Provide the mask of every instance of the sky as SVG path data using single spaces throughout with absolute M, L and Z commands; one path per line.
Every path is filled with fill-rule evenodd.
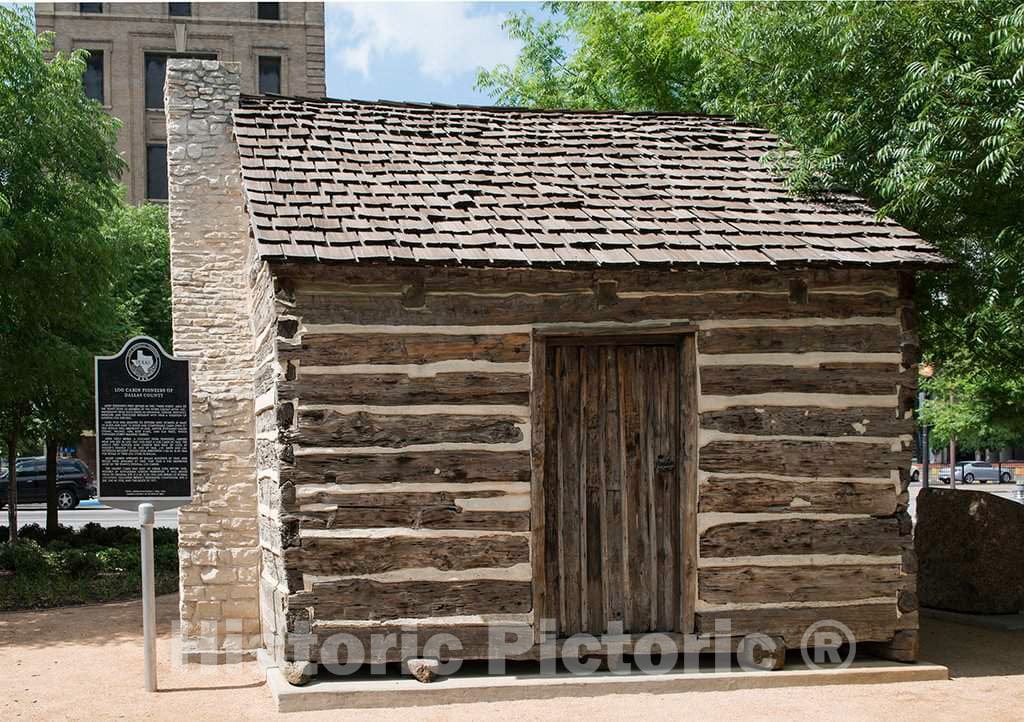
M 539 2 L 446 2 L 364 3 L 326 2 L 326 66 L 328 95 L 337 98 L 378 99 L 477 104 L 489 104 L 493 99 L 474 89 L 478 67 L 491 68 L 500 63 L 513 63 L 520 48 L 519 43 L 508 38 L 501 26 L 509 11 L 525 10 L 537 16 L 545 14 Z

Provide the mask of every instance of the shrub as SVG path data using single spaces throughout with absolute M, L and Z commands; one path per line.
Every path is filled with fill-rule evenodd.
M 154 562 L 157 569 L 177 570 L 178 560 L 178 550 L 176 544 L 165 544 L 155 545 L 154 553 Z
M 37 523 L 22 526 L 19 532 L 19 539 L 34 541 L 41 545 L 45 545 L 46 541 L 46 536 L 45 529 Z
M 54 566 L 67 575 L 75 577 L 83 577 L 87 575 L 93 575 L 99 570 L 100 566 L 97 555 L 86 550 L 73 548 L 61 553 L 56 553 L 52 555 Z
M 89 524 L 79 530 L 61 526 L 53 540 L 47 541 L 44 530 L 36 524 L 23 527 L 23 535 L 17 544 L 0 543 L 0 598 L 0 610 L 67 605 L 137 597 L 141 589 L 139 530 L 131 527 L 104 528 L 96 524 Z M 172 529 L 156 529 L 154 549 L 156 586 L 158 594 L 176 591 L 178 574 L 177 531 Z
M 154 528 L 154 544 L 157 546 L 169 544 L 176 545 L 178 538 L 178 533 L 176 529 L 162 527 Z
M 139 569 L 141 565 L 141 551 L 124 547 L 101 548 L 95 555 L 99 565 L 106 572 L 129 572 L 134 569 Z
M 44 550 L 34 539 L 20 539 L 15 545 L 7 542 L 0 544 L 0 568 L 30 577 L 43 576 L 51 571 L 51 562 Z

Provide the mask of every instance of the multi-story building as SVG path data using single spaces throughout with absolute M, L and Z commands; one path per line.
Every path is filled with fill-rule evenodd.
M 83 81 L 86 92 L 122 122 L 117 145 L 129 167 L 123 181 L 127 187 L 128 200 L 137 203 L 147 200 L 161 201 L 167 198 L 167 147 L 163 96 L 166 62 L 169 57 L 205 58 L 240 62 L 242 92 L 317 97 L 325 96 L 324 3 L 318 2 L 118 2 L 56 3 L 38 2 L 35 7 L 37 32 L 54 32 L 57 51 L 90 50 Z

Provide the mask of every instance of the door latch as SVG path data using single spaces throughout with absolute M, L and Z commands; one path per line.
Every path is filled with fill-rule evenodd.
M 656 470 L 660 472 L 671 471 L 675 469 L 675 461 L 673 458 L 663 455 L 658 455 L 655 466 L 656 466 Z

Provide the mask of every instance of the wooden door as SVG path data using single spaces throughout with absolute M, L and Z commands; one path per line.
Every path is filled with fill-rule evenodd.
M 559 638 L 582 632 L 604 634 L 611 622 L 622 621 L 624 633 L 685 631 L 684 580 L 682 461 L 682 342 L 668 339 L 606 341 L 599 338 L 545 343 L 544 444 L 544 592 L 546 616 L 555 618 Z

